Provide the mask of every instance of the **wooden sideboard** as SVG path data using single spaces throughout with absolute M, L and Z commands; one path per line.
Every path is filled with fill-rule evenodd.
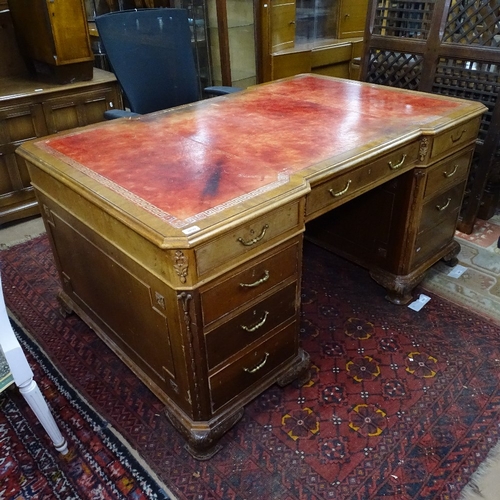
M 112 108 L 122 109 L 121 93 L 115 75 L 95 68 L 93 80 L 62 85 L 43 83 L 24 75 L 5 76 L 0 78 L 0 224 L 39 213 L 38 207 L 25 163 L 21 157 L 15 155 L 16 148 L 25 141 L 81 126 L 92 124 L 104 120 L 103 112 Z
M 219 438 L 242 416 L 245 404 L 276 382 L 283 385 L 295 378 L 307 379 L 309 356 L 300 348 L 299 323 L 303 233 L 368 267 L 373 277 L 388 289 L 388 299 L 405 304 L 427 269 L 443 257 L 452 262 L 460 247 L 452 237 L 484 105 L 479 103 L 315 75 L 300 75 L 236 93 L 132 119 L 115 120 L 23 144 L 16 152 L 26 160 L 53 250 L 62 285 L 59 297 L 64 310 L 75 312 L 97 332 L 165 404 L 166 415 L 186 439 L 189 451 L 198 459 L 207 459 L 217 451 Z

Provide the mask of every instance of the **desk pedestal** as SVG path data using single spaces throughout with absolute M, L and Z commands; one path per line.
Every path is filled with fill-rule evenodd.
M 430 267 L 441 259 L 450 265 L 456 265 L 460 246 L 454 239 L 454 234 L 464 191 L 467 168 L 452 180 L 441 174 L 462 160 L 467 167 L 473 150 L 468 147 L 449 158 L 437 162 L 431 166 L 413 169 L 367 193 L 308 223 L 306 236 L 310 241 L 336 253 L 368 269 L 372 278 L 387 289 L 387 299 L 395 304 L 404 305 L 413 300 L 413 290 L 421 281 Z M 428 183 L 435 177 L 439 179 L 438 183 Z

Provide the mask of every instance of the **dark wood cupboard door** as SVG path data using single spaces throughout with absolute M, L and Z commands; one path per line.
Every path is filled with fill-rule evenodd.
M 0 107 L 0 223 L 18 219 L 18 214 L 21 210 L 24 216 L 30 216 L 39 212 L 30 179 L 24 160 L 15 154 L 16 148 L 24 141 L 38 137 L 47 133 L 42 108 L 39 104 L 25 103 L 25 105 Z
M 15 151 L 23 142 L 57 132 L 102 121 L 106 110 L 112 108 L 122 109 L 121 95 L 115 77 L 110 73 L 95 69 L 93 81 L 65 85 L 43 84 L 23 76 L 0 78 L 0 164 L 0 224 L 37 214 L 39 210 L 25 162 Z

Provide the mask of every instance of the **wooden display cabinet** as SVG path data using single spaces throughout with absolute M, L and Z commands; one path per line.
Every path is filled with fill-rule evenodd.
M 58 83 L 70 83 L 75 81 L 90 80 L 93 76 L 93 64 L 94 58 L 91 48 L 87 23 L 86 10 L 82 0 L 10 0 L 9 6 L 20 50 L 30 71 L 42 79 Z
M 264 6 L 261 10 L 262 54 L 262 75 L 263 81 L 278 79 L 296 74 L 312 72 L 329 76 L 358 79 L 359 69 L 353 70 L 352 61 L 360 55 L 367 10 L 368 0 L 351 1 L 337 0 L 320 4 L 306 0 L 278 0 Z

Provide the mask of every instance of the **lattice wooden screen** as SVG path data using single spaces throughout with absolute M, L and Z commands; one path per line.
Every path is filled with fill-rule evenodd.
M 416 90 L 418 90 L 421 78 L 423 61 L 423 57 L 416 54 L 410 54 L 384 50 L 374 49 L 369 55 L 370 59 L 369 63 L 371 72 L 370 82 L 385 85 Z
M 373 33 L 382 36 L 392 36 L 413 38 L 426 39 L 430 30 L 430 27 L 433 11 L 435 1 L 403 1 L 396 2 L 378 2 L 373 24 Z
M 442 43 L 453 43 L 472 44 L 491 47 L 499 47 L 500 41 L 498 37 L 499 33 L 499 13 L 500 3 L 497 1 L 485 1 L 470 0 L 459 2 L 452 2 L 448 12 L 446 25 Z
M 458 228 L 464 232 L 471 233 L 476 216 L 490 218 L 500 198 L 500 106 L 498 97 L 500 92 L 500 0 L 443 0 L 411 1 L 371 0 L 366 35 L 366 43 L 362 69 L 362 79 L 374 83 L 453 96 L 480 101 L 487 106 L 488 110 L 483 117 Z
M 491 123 L 492 114 L 497 102 L 500 89 L 500 83 L 498 70 L 495 64 L 488 63 L 484 63 L 480 61 L 464 60 L 452 58 L 439 58 L 436 68 L 432 86 L 432 92 L 456 97 L 479 101 L 488 107 L 488 111 L 483 115 L 479 136 L 480 141 L 484 142 Z

